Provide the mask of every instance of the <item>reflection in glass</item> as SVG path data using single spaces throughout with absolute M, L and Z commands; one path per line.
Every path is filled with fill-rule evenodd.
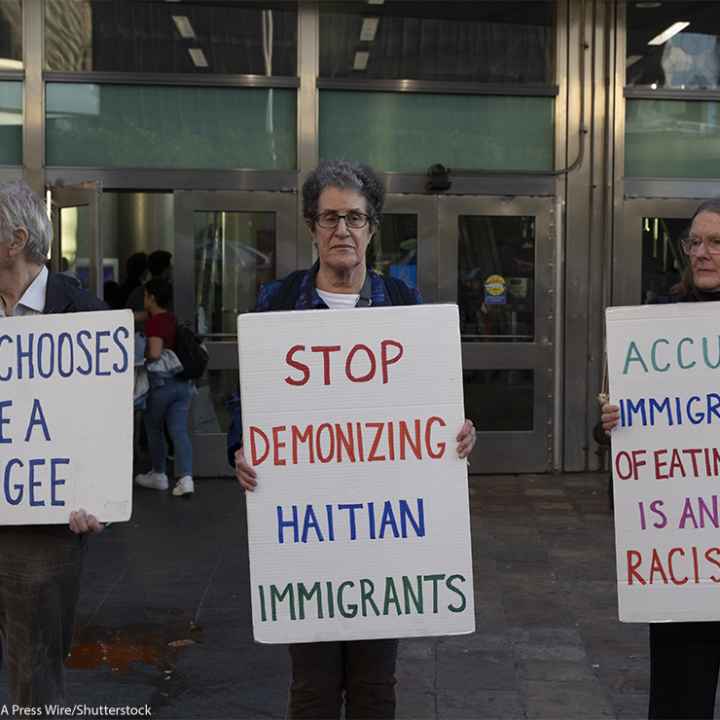
M 382 216 L 380 225 L 367 249 L 366 258 L 368 267 L 381 274 L 401 279 L 409 286 L 414 288 L 418 286 L 417 271 L 417 215 L 411 214 L 399 214 L 387 213 Z
M 275 278 L 275 249 L 276 245 L 275 214 L 271 212 L 195 212 L 194 217 L 195 261 L 195 289 L 196 323 L 198 333 L 202 335 L 236 335 L 237 315 L 252 310 L 260 285 Z
M 20 0 L 3 0 L 0 4 L 0 71 L 17 71 L 23 69 L 22 56 L 22 6 Z
M 694 89 L 701 88 L 717 88 L 720 80 L 720 5 L 716 2 L 693 1 L 652 3 L 628 2 L 627 10 L 626 85 L 647 86 L 654 88 Z M 679 22 L 689 24 L 664 42 L 655 39 Z
M 466 417 L 472 419 L 478 431 L 533 431 L 534 375 L 533 369 L 494 370 L 480 369 L 463 371 L 464 385 L 465 409 Z
M 227 433 L 230 425 L 231 416 L 228 403 L 233 396 L 238 390 L 239 382 L 237 370 L 210 370 L 197 382 L 198 393 L 193 402 L 192 425 L 192 431 L 197 434 Z
M 655 100 L 649 99 L 628 99 L 626 105 L 625 172 L 627 176 L 640 177 L 672 177 L 717 178 L 720 159 L 720 106 L 714 101 Z
M 59 210 L 60 218 L 60 259 L 59 270 L 75 277 L 80 280 L 83 288 L 89 288 L 90 282 L 90 218 L 88 206 L 62 208 Z
M 518 1 L 459 2 L 451 0 L 412 2 L 395 0 L 369 5 L 364 2 L 331 2 L 324 0 L 320 4 L 320 77 L 327 78 L 402 79 L 444 81 L 467 81 L 491 83 L 530 83 L 549 84 L 553 82 L 554 26 L 554 2 Z
M 46 0 L 45 21 L 46 69 L 56 71 L 102 71 L 144 73 L 249 74 L 272 76 L 295 76 L 297 49 L 297 11 L 294 3 L 260 2 L 247 3 L 225 2 L 150 2 L 135 0 Z
M 534 330 L 535 219 L 531 216 L 491 216 L 471 215 L 459 217 L 458 276 L 458 302 L 463 340 L 508 340 L 528 342 L 533 340 Z
M 646 217 L 642 219 L 642 304 L 674 302 L 677 295 L 681 292 L 680 283 L 682 275 L 688 265 L 689 258 L 684 253 L 680 245 L 680 241 L 689 229 L 689 219 Z
M 23 103 L 23 83 L 19 81 L 1 81 L 0 86 L 0 164 L 9 165 L 22 165 Z M 1 69 L 2 58 L 0 58 L 0 67 Z

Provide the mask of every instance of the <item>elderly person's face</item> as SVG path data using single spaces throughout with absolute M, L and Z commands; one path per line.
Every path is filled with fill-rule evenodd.
M 373 228 L 370 221 L 365 197 L 354 190 L 326 187 L 320 195 L 318 202 L 318 217 L 312 230 L 313 238 L 317 244 L 320 264 L 337 272 L 347 272 L 364 263 L 366 250 L 373 233 Z M 350 227 L 349 225 L 363 224 L 364 219 L 364 227 Z M 330 227 L 335 219 L 338 225 Z M 346 216 L 338 219 L 337 215 Z
M 713 212 L 702 212 L 694 219 L 690 229 L 689 238 L 692 247 L 689 253 L 691 269 L 695 286 L 700 289 L 711 291 L 720 290 L 720 215 Z

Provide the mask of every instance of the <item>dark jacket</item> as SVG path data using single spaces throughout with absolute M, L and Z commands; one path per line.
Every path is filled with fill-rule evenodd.
M 398 279 L 392 279 L 392 287 L 398 299 L 393 303 L 391 289 L 387 280 L 371 269 L 368 273 L 372 301 L 371 307 L 389 306 L 401 304 L 422 304 L 422 298 L 417 289 L 411 288 Z M 313 267 L 304 271 L 298 271 L 300 282 L 294 284 L 295 298 L 291 305 L 295 310 L 316 309 L 329 309 L 317 293 L 314 281 L 318 266 L 317 262 Z M 234 453 L 242 446 L 242 420 L 239 393 L 227 404 L 232 418 L 227 436 L 227 452 L 229 465 L 235 468 Z M 294 273 L 285 278 L 262 285 L 258 294 L 255 312 L 262 312 L 286 309 L 282 307 L 275 307 L 274 299 L 283 292 L 283 286 L 287 284 L 291 277 L 298 274 Z
M 43 314 L 57 314 L 73 312 L 83 312 L 109 309 L 105 303 L 81 287 L 78 281 L 73 277 L 60 273 L 51 272 L 47 277 L 46 298 Z

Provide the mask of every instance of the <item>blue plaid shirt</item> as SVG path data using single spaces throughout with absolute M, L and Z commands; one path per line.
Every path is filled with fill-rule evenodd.
M 294 310 L 329 309 L 317 292 L 314 280 L 315 273 L 313 268 L 306 270 L 300 284 L 298 298 L 295 304 Z M 230 466 L 234 468 L 234 453 L 242 444 L 242 423 L 239 394 L 237 394 L 226 404 L 231 415 L 231 422 L 227 438 L 228 459 Z M 279 279 L 262 285 L 259 290 L 255 308 L 255 312 L 264 312 L 270 309 L 273 298 L 280 290 L 284 279 Z M 369 270 L 371 281 L 371 288 L 372 306 L 391 306 L 391 299 L 387 292 L 385 283 L 381 275 Z M 420 293 L 416 288 L 410 288 L 417 304 L 422 304 L 422 299 Z
M 301 282 L 299 293 L 294 309 L 299 310 L 322 309 L 328 309 L 328 307 L 317 292 L 314 281 L 314 272 L 311 268 L 306 270 Z M 255 312 L 263 312 L 269 310 L 273 298 L 279 291 L 283 282 L 283 278 L 262 285 L 259 290 L 256 302 Z M 372 306 L 387 306 L 391 304 L 382 276 L 370 269 L 371 287 Z M 420 293 L 416 288 L 410 288 L 415 297 L 415 304 L 422 304 L 422 299 Z

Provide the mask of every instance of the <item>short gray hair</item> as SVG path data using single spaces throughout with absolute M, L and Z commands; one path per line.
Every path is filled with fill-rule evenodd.
M 313 227 L 317 215 L 319 198 L 322 191 L 329 187 L 354 190 L 362 195 L 366 200 L 368 214 L 373 225 L 378 225 L 384 202 L 385 190 L 382 182 L 373 169 L 368 166 L 343 160 L 327 160 L 321 162 L 309 175 L 303 185 L 302 191 L 303 197 L 303 217 Z
M 23 228 L 27 231 L 28 239 L 25 249 L 26 259 L 34 263 L 44 264 L 47 258 L 53 234 L 52 227 L 48 217 L 45 204 L 23 180 L 0 185 L 0 220 L 1 236 L 7 238 L 19 228 Z

